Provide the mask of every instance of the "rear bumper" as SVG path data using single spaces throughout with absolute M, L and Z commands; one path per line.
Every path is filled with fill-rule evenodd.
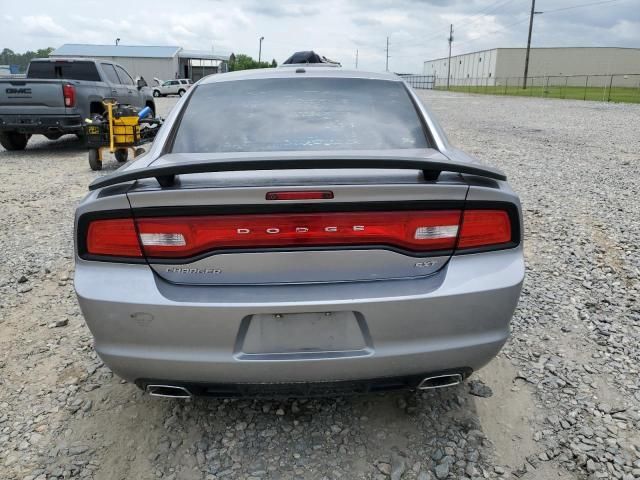
M 73 133 L 83 130 L 82 119 L 80 115 L 42 115 L 33 114 L 29 115 L 0 115 L 0 131 L 15 131 L 20 133 L 33 134 L 60 133 Z
M 362 394 L 421 388 L 421 384 L 425 378 L 429 377 L 449 375 L 460 375 L 460 379 L 465 379 L 473 372 L 469 368 L 436 372 L 427 372 L 405 376 L 386 377 L 367 379 L 315 382 L 264 383 L 219 383 L 181 382 L 152 379 L 136 379 L 136 385 L 143 390 L 147 391 L 155 386 L 162 385 L 169 385 L 184 389 L 181 393 L 193 396 L 224 397 L 261 397 L 265 398 L 284 397 L 306 397 L 340 395 Z
M 105 363 L 123 378 L 143 384 L 149 379 L 190 383 L 220 384 L 307 383 L 401 377 L 443 371 L 481 368 L 496 355 L 508 337 L 510 320 L 517 304 L 524 275 L 523 254 L 520 248 L 498 252 L 454 257 L 444 269 L 431 277 L 420 279 L 334 284 L 262 286 L 177 286 L 161 280 L 145 265 L 121 265 L 77 260 L 75 286 L 84 316 L 94 336 L 96 350 Z M 303 352 L 274 356 L 245 354 L 242 340 L 243 327 L 254 315 L 314 312 L 328 313 L 354 311 L 366 331 L 366 346 L 356 351 Z

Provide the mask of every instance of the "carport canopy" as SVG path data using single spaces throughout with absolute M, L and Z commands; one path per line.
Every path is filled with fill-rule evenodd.
M 183 50 L 179 51 L 178 55 L 179 59 L 179 76 L 182 78 L 191 78 L 194 82 L 208 75 L 227 72 L 228 68 L 228 64 L 229 56 L 219 55 L 210 52 L 194 50 Z

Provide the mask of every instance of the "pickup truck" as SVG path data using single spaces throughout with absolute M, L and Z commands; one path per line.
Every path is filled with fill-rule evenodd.
M 149 106 L 154 114 L 156 110 L 151 91 L 140 82 L 137 86 L 130 74 L 121 66 L 111 61 L 82 58 L 43 58 L 32 60 L 27 70 L 26 78 L 12 79 L 0 79 L 0 143 L 6 150 L 24 150 L 31 135 L 40 133 L 53 141 L 65 134 L 76 134 L 79 138 L 83 138 L 83 120 L 95 114 L 101 114 L 105 111 L 102 102 L 105 98 L 114 98 L 120 103 L 140 107 Z

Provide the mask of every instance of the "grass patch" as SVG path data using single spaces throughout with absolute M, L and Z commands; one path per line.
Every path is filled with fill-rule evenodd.
M 529 86 L 526 90 L 516 86 L 496 85 L 498 86 L 450 86 L 449 91 L 481 94 L 502 95 L 568 99 L 596 101 L 604 101 L 630 103 L 640 103 L 640 87 L 618 87 L 614 86 L 610 89 L 608 86 L 604 87 L 588 87 L 557 85 L 541 86 L 537 85 Z M 446 87 L 436 87 L 437 90 L 446 90 Z

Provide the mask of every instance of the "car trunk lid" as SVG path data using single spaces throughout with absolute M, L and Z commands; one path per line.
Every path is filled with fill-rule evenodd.
M 441 175 L 438 181 L 425 182 L 422 172 L 411 170 L 377 169 L 353 169 L 337 170 L 315 169 L 311 170 L 273 170 L 242 172 L 201 173 L 182 177 L 177 188 L 160 189 L 151 181 L 139 182 L 128 195 L 149 265 L 161 277 L 174 283 L 207 285 L 218 284 L 237 285 L 367 281 L 397 278 L 412 278 L 431 275 L 445 265 L 452 253 L 461 211 L 468 187 L 457 175 Z

